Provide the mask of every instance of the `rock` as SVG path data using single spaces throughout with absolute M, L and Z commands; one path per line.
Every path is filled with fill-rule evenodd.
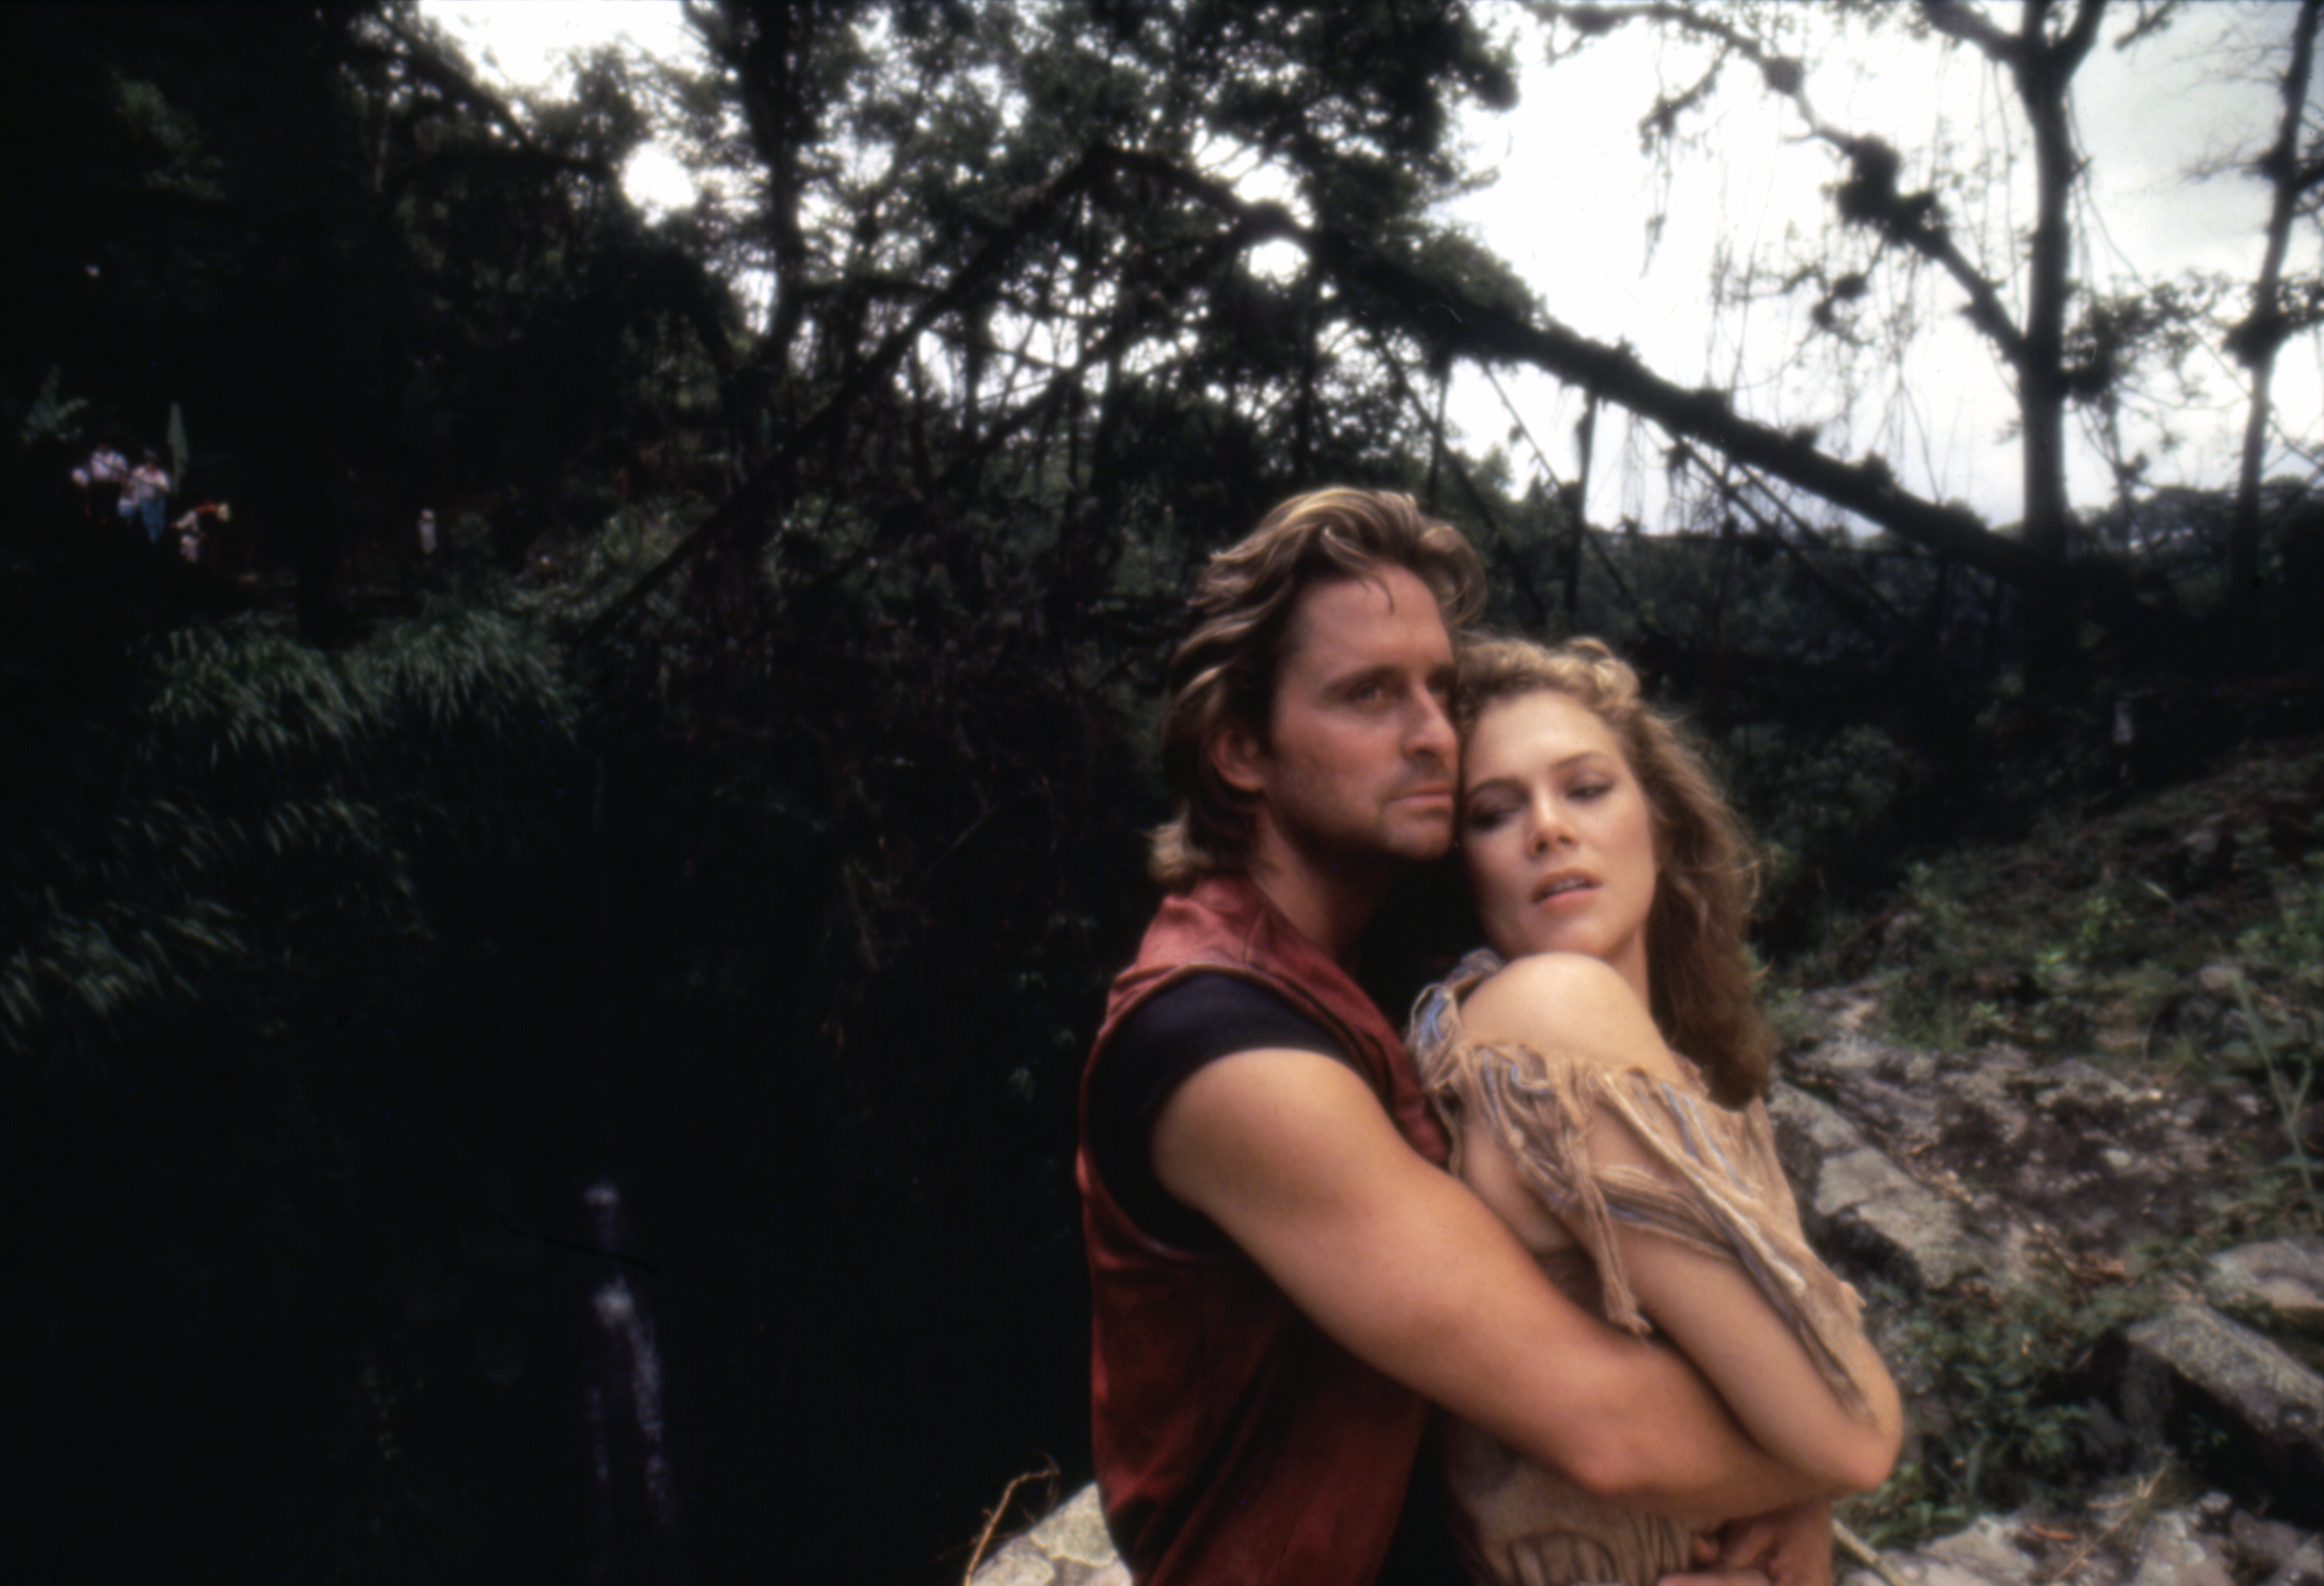
M 1969 1068 L 1950 1079 L 1947 1110 L 1964 1121 L 1974 1120 L 1976 1128 L 1999 1149 L 2006 1150 L 2019 1145 L 2033 1122 L 2015 1095 L 2016 1082 L 2031 1066 L 2031 1057 L 2020 1048 L 1998 1043 L 1979 1049 L 1971 1058 Z
M 2304 1545 L 2314 1545 L 2319 1539 L 2284 1522 L 2264 1520 L 2239 1511 L 2231 1517 L 2230 1544 L 2246 1575 L 2254 1578 L 2273 1575 L 2292 1562 Z
M 2264 1586 L 2324 1586 L 2324 1538 L 2310 1536 L 2266 1581 Z
M 2240 966 L 2232 963 L 2219 963 L 2205 966 L 2195 973 L 2194 979 L 2199 988 L 2205 992 L 2223 998 L 2233 998 L 2236 987 L 2243 979 Z
M 2227 875 L 2236 848 L 2233 837 L 2225 831 L 2226 816 L 2216 815 L 2205 819 L 2187 833 L 2178 843 L 2172 863 L 2173 895 L 2181 895 L 2209 886 Z
M 1986 1516 L 1967 1529 L 1910 1551 L 1883 1554 L 1881 1563 L 1899 1579 L 1916 1586 L 2039 1586 L 2065 1578 L 2083 1586 L 2233 1586 L 2254 1573 L 2250 1553 L 2225 1536 L 2228 1518 L 2248 1526 L 2252 1517 L 2234 1511 L 2226 1495 L 2214 1493 L 2189 1507 L 2163 1511 L 2133 1526 L 2101 1519 L 2110 1511 L 2119 1516 L 2126 1503 L 2098 1503 L 2080 1540 L 2056 1529 L 2059 1518 L 2025 1512 Z M 1839 1586 L 1885 1586 L 1877 1572 L 1849 1568 L 1838 1575 Z M 2295 1538 L 2305 1535 L 2283 1526 Z
M 2206 1297 L 2218 1308 L 2264 1330 L 2324 1336 L 2324 1235 L 2301 1235 L 2236 1248 L 2211 1257 L 2204 1283 Z
M 2014 1538 L 2017 1522 L 2014 1517 L 1987 1516 L 1962 1532 L 1931 1543 L 1909 1554 L 1884 1555 L 1884 1563 L 1913 1586 L 2032 1586 L 2039 1579 L 2036 1562 L 2021 1551 Z M 1881 1577 L 1868 1569 L 1854 1569 L 1839 1577 L 1839 1586 L 1886 1586 Z
M 1924 1139 L 1933 1134 L 1938 1119 L 1939 1099 L 1934 1093 L 1937 1064 L 1931 1054 L 1889 1045 L 1851 1028 L 1792 1055 L 1787 1063 L 1793 1071 L 1813 1078 L 1834 1092 L 1846 1113 L 1893 1139 Z
M 2084 1419 L 2079 1441 L 2086 1456 L 2098 1465 L 2126 1465 L 2142 1448 L 2137 1435 L 2099 1398 L 2089 1398 L 2083 1403 Z
M 1987 1516 L 1966 1530 L 1927 1545 L 1921 1553 L 1931 1571 L 1922 1578 L 1927 1586 L 1936 1586 L 1951 1580 L 2000 1582 L 2034 1581 L 2037 1566 L 2016 1545 L 2015 1517 Z
M 2125 1420 L 2144 1437 L 2174 1437 L 2195 1463 L 2216 1468 L 2223 1477 L 2273 1496 L 2275 1511 L 2311 1525 L 2324 1518 L 2324 1379 L 2271 1342 L 2202 1305 L 2182 1305 L 2131 1328 L 2121 1395 Z M 2226 1434 L 2223 1440 L 2187 1435 L 2195 1417 Z
M 1095 1485 L 1087 1486 L 1031 1531 L 1012 1540 L 974 1572 L 969 1586 L 1130 1586 L 1128 1567 L 1120 1561 L 1104 1525 Z
M 2203 1535 L 2187 1511 L 2171 1511 L 2155 1517 L 2142 1530 L 2133 1554 L 2137 1565 L 2129 1586 L 2237 1586 L 2225 1550 L 2212 1538 Z
M 2142 1098 L 2132 1088 L 2084 1059 L 2070 1057 L 2026 1073 L 2017 1083 L 2028 1093 L 2036 1108 L 2057 1121 L 2072 1125 L 2104 1129 L 2122 1126 L 2138 1110 Z
M 1836 1108 L 1780 1082 L 1771 1091 L 1768 1102 L 1786 1173 L 1791 1176 L 1810 1239 L 1825 1242 L 1868 1260 L 1923 1290 L 1940 1289 L 2001 1265 L 2001 1249 L 1964 1228 L 1957 1207 L 1904 1172 Z

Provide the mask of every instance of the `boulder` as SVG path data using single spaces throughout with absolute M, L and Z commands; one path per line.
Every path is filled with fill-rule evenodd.
M 2274 1343 L 2202 1305 L 2181 1305 L 2131 1329 L 2121 1391 L 2124 1419 L 2143 1436 L 2177 1441 L 2192 1460 L 2236 1485 L 2272 1495 L 2276 1513 L 2311 1526 L 2324 1520 L 2324 1379 Z
M 2085 1519 L 2085 1527 L 2060 1530 L 2061 1517 L 2027 1511 L 1984 1517 L 1964 1530 L 1912 1549 L 1885 1553 L 1879 1562 L 1892 1578 L 1913 1586 L 2043 1586 L 2065 1579 L 2082 1586 L 2233 1586 L 2252 1577 L 2251 1554 L 2227 1536 L 2227 1522 L 2254 1523 L 2222 1493 L 2209 1494 L 2195 1503 L 2130 1521 L 2144 1496 L 2118 1493 L 2111 1503 L 2101 1501 Z M 1845 1569 L 1836 1574 L 1840 1586 L 1886 1586 L 1881 1574 L 1870 1569 Z
M 1787 1067 L 1829 1089 L 1847 1113 L 1891 1139 L 1923 1139 L 1934 1136 L 1940 1119 L 1939 1063 L 1932 1054 L 1882 1042 L 1858 1030 L 1846 1030 L 1787 1057 Z
M 1955 1204 L 1904 1172 L 1838 1109 L 1786 1083 L 1774 1085 L 1767 1101 L 1785 1171 L 1792 1180 L 1807 1233 L 1821 1245 L 1863 1259 L 1922 1291 L 1940 1289 L 2003 1265 L 2001 1248 L 1967 1229 Z
M 2021 1549 L 2015 1539 L 2017 1523 L 2014 1517 L 1986 1516 L 1963 1531 L 1927 1544 L 1911 1553 L 1883 1554 L 1883 1563 L 1897 1577 L 1914 1586 L 2034 1586 L 2040 1578 L 2038 1563 Z M 1853 1569 L 1840 1574 L 1838 1586 L 1886 1586 L 1881 1575 L 1868 1569 Z
M 2231 1517 L 2230 1540 L 2243 1579 L 2275 1581 L 2290 1569 L 2295 1580 L 2302 1569 L 2312 1570 L 2324 1565 L 2324 1539 L 2281 1521 L 2266 1520 L 2239 1511 Z
M 1093 1482 L 1032 1529 L 1004 1545 L 971 1577 L 970 1586 L 1130 1586 L 1128 1567 L 1120 1561 L 1104 1525 L 1096 1487 Z
M 2138 1118 L 2144 1102 L 2153 1100 L 2116 1076 L 2079 1057 L 2067 1057 L 2022 1074 L 2014 1083 L 2041 1113 L 2068 1127 L 2119 1130 Z
M 2311 1536 L 2266 1580 L 2264 1586 L 2324 1586 L 2324 1538 Z
M 2264 1331 L 2324 1337 L 2324 1235 L 2309 1234 L 2242 1246 L 2211 1257 L 2204 1280 L 2205 1296 L 2218 1308 Z
M 2227 1551 L 2215 1537 L 2204 1534 L 2188 1510 L 2174 1510 L 2157 1516 L 2140 1531 L 2133 1555 L 2136 1565 L 2128 1586 L 2238 1586 Z

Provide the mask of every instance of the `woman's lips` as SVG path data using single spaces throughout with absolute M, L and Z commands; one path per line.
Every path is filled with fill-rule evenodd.
M 1565 900 L 1579 899 L 1596 890 L 1598 884 L 1591 877 L 1573 872 L 1562 872 L 1545 880 L 1535 891 L 1532 900 L 1537 905 L 1554 905 Z

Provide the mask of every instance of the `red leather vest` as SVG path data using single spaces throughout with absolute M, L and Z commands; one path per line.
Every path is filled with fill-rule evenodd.
M 1093 1292 L 1093 1417 L 1097 1476 L 1111 1532 L 1140 1586 L 1369 1586 L 1379 1570 L 1399 1517 L 1429 1406 L 1421 1397 L 1359 1360 L 1321 1332 L 1241 1251 L 1191 1251 L 1159 1243 L 1137 1229 L 1099 1181 L 1087 1151 L 1087 1073 L 1083 1086 L 1083 1148 L 1076 1161 Z M 1336 1037 L 1414 1148 L 1441 1166 L 1448 1145 L 1428 1108 L 1401 1040 L 1356 984 L 1243 880 L 1214 877 L 1163 904 L 1134 964 L 1115 981 L 1089 1069 L 1102 1062 L 1112 1030 L 1143 1000 L 1194 973 L 1227 972 L 1277 992 Z

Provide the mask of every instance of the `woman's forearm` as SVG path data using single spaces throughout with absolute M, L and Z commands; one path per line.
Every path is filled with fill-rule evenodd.
M 1698 1368 L 1751 1437 L 1766 1452 L 1835 1492 L 1862 1490 L 1884 1480 L 1901 1440 L 1902 1413 L 1893 1384 L 1852 1319 L 1841 1288 L 1801 1240 L 1761 1114 L 1751 1122 L 1711 1109 L 1629 989 L 1588 961 L 1545 957 L 1514 964 L 1476 990 L 1466 1009 L 1469 1035 L 1497 1047 L 1476 1060 L 1504 1068 L 1480 1072 L 1479 1102 L 1464 1119 L 1462 1174 L 1533 1249 L 1579 1242 L 1598 1260 L 1612 1314 L 1632 1303 Z M 1754 1245 L 1760 1265 L 1787 1261 L 1823 1299 L 1778 1307 L 1748 1272 L 1729 1241 Z M 1719 1151 L 1706 1153 L 1699 1143 L 1706 1133 L 1722 1138 Z
M 1773 1456 L 1821 1482 L 1833 1494 L 1868 1490 L 1886 1480 L 1902 1442 L 1902 1406 L 1892 1380 L 1861 1332 L 1851 1330 L 1839 1343 L 1840 1365 L 1861 1395 L 1866 1415 L 1852 1412 L 1815 1362 L 1796 1331 L 1773 1307 L 1747 1272 L 1735 1261 L 1703 1255 L 1653 1233 L 1626 1231 L 1617 1236 L 1642 1309 L 1702 1372 L 1753 1439 Z
M 1468 1417 L 1529 1459 L 1558 1471 L 1591 1494 L 1609 1502 L 1692 1522 L 1760 1513 L 1837 1495 L 1841 1486 L 1827 1473 L 1804 1469 L 1771 1452 L 1741 1425 L 1721 1394 L 1690 1359 L 1667 1345 L 1609 1332 L 1609 1357 L 1591 1372 L 1578 1373 L 1569 1360 L 1554 1411 L 1536 1400 L 1521 1385 Z M 1572 1384 L 1577 1374 L 1588 1377 L 1590 1387 L 1577 1394 Z M 1559 1429 L 1553 1441 L 1541 1435 L 1545 1425 Z

